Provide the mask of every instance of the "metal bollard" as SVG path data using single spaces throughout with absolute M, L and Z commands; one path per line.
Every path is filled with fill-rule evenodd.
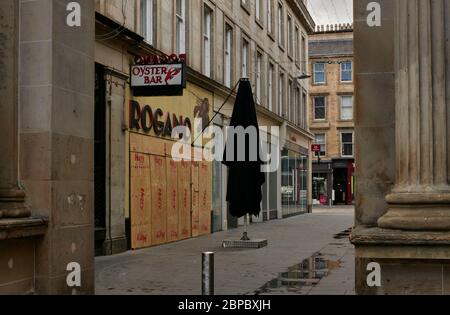
M 214 253 L 212 252 L 206 252 L 202 254 L 202 295 L 214 295 Z

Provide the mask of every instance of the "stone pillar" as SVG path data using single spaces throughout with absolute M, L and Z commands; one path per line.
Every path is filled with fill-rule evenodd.
M 35 292 L 39 294 L 51 294 L 94 293 L 94 114 L 95 68 L 94 55 L 95 33 L 95 0 L 77 0 L 81 10 L 81 26 L 70 26 L 67 22 L 69 0 L 37 0 L 33 1 L 15 0 L 20 3 L 21 26 L 20 50 L 20 177 L 27 194 L 27 198 L 34 215 L 45 217 L 49 220 L 48 228 L 44 237 L 36 241 Z M 69 287 L 66 280 L 69 273 L 67 269 L 70 263 L 76 263 L 80 267 L 81 287 Z
M 356 225 L 350 238 L 355 247 L 356 294 L 450 294 L 450 191 L 449 187 L 450 121 L 449 101 L 450 89 L 450 41 L 450 2 L 446 0 L 378 0 L 381 7 L 381 26 L 370 26 L 367 22 L 369 0 L 358 0 L 354 2 L 355 26 L 355 68 L 356 84 L 355 127 L 357 159 L 356 180 L 357 186 Z M 368 281 L 368 276 L 379 267 L 376 277 L 380 279 L 380 286 L 375 286 Z
M 25 204 L 25 193 L 19 185 L 18 174 L 18 62 L 18 1 L 14 0 L 1 0 L 0 5 L 0 99 L 0 166 L 0 218 L 18 218 L 30 216 L 30 211 Z
M 391 193 L 387 195 L 388 212 L 377 221 L 380 228 L 407 230 L 450 230 L 450 188 L 448 179 L 449 155 L 448 131 L 450 125 L 448 96 L 446 92 L 447 79 L 446 72 L 446 40 L 449 36 L 448 19 L 445 15 L 449 8 L 445 0 L 396 0 L 395 64 L 396 80 L 396 170 L 395 185 Z

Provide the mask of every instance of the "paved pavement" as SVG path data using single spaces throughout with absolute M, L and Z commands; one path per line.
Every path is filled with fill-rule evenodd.
M 221 247 L 222 239 L 239 238 L 242 234 L 242 228 L 156 247 L 134 251 L 112 256 L 96 258 L 96 293 L 103 295 L 114 294 L 197 295 L 201 293 L 201 253 L 205 251 L 215 251 L 215 294 L 223 295 L 255 294 L 261 288 L 274 281 L 282 287 L 261 294 L 354 294 L 354 250 L 345 234 L 339 239 L 332 237 L 353 226 L 353 208 L 347 207 L 338 208 L 316 208 L 313 213 L 269 222 L 251 225 L 248 229 L 250 238 L 267 238 L 270 245 L 261 249 L 225 249 Z M 327 264 L 315 274 L 310 283 L 299 285 L 299 279 L 292 279 L 287 283 L 281 277 L 288 269 L 305 261 L 315 254 Z M 293 278 L 291 271 L 287 277 Z

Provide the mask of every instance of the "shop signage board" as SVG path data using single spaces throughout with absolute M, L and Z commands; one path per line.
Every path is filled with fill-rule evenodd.
M 313 151 L 311 152 L 317 153 L 321 152 L 321 145 L 319 144 L 313 144 L 311 150 Z
M 180 56 L 173 55 L 164 57 L 154 56 L 137 57 L 134 65 L 132 65 L 130 70 L 131 76 L 131 88 L 132 86 L 134 96 L 175 96 L 183 94 L 183 89 L 186 88 L 186 72 L 185 55 Z

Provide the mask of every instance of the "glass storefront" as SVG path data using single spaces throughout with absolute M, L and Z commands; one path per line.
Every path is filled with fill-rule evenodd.
M 281 165 L 282 169 L 281 180 L 281 191 L 282 211 L 283 217 L 286 217 L 307 212 L 308 210 L 308 157 L 299 153 L 287 149 L 283 149 L 281 157 Z
M 277 203 L 278 199 L 277 197 L 278 193 L 277 190 L 278 186 L 277 181 L 278 183 L 277 171 L 272 172 L 264 174 L 266 180 L 262 188 L 262 204 L 261 204 L 263 216 L 267 220 L 273 219 L 277 218 Z M 273 144 L 278 142 L 278 138 L 274 135 L 269 135 L 260 129 L 261 141 L 264 141 L 267 145 L 262 147 L 263 152 L 271 153 L 273 149 L 277 148 L 277 146 Z
M 312 194 L 313 202 L 316 204 L 324 205 L 328 205 L 328 201 L 331 196 L 328 196 L 328 183 L 327 174 L 323 174 L 315 173 L 313 175 L 313 183 Z

